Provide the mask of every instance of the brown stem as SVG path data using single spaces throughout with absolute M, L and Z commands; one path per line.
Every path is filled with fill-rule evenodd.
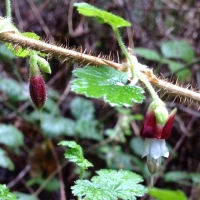
M 12 33 L 1 33 L 0 36 L 0 40 L 21 46 L 27 48 L 28 48 L 46 53 L 51 56 L 58 57 L 56 58 L 61 58 L 64 60 L 70 60 L 70 61 L 88 65 L 88 64 L 99 65 L 109 65 L 117 69 L 120 69 L 121 65 L 112 61 L 100 58 L 101 57 L 96 57 L 86 54 L 80 50 L 80 52 L 76 51 L 77 50 L 72 50 L 54 45 L 40 41 L 25 37 L 24 36 Z
M 39 41 L 22 36 L 17 34 L 11 33 L 1 33 L 0 36 L 0 40 L 24 47 L 43 52 L 48 54 L 49 56 L 53 56 L 58 58 L 62 58 L 64 61 L 67 60 L 81 64 L 89 65 L 90 64 L 98 66 L 103 65 L 105 65 L 110 66 L 118 70 L 122 70 L 124 65 L 109 60 L 109 57 L 105 57 L 101 56 L 97 57 L 90 55 L 84 53 L 86 52 L 82 52 L 82 49 L 78 51 L 74 49 L 70 49 L 61 47 L 40 41 Z M 200 93 L 192 90 L 188 87 L 182 87 L 176 84 L 173 84 L 165 80 L 162 80 L 154 75 L 152 71 L 148 68 L 141 70 L 141 72 L 144 73 L 149 81 L 153 85 L 159 89 L 163 90 L 165 93 L 169 93 L 184 100 L 185 103 L 185 101 L 190 104 L 193 102 L 198 102 L 196 103 L 200 104 Z

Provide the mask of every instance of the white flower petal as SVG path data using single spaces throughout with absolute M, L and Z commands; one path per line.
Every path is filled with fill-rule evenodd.
M 143 153 L 142 157 L 147 156 L 148 154 L 155 159 L 157 159 L 162 156 L 167 157 L 169 156 L 169 152 L 167 146 L 166 148 L 165 140 L 163 139 L 158 139 L 152 138 L 154 139 L 148 138 L 146 138 L 145 141 L 143 151 Z
M 161 155 L 160 143 L 158 139 L 152 139 L 152 143 L 150 149 L 150 155 L 155 159 L 159 158 Z
M 150 150 L 151 139 L 147 138 L 145 138 L 144 146 L 143 149 L 143 153 L 142 158 L 148 155 Z
M 161 156 L 166 157 L 170 156 L 169 155 L 169 151 L 167 147 L 166 146 L 165 139 L 160 139 L 160 141 L 158 142 L 160 142 Z

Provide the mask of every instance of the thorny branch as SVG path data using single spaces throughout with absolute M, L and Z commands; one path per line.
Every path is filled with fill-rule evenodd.
M 86 53 L 80 49 L 69 49 L 69 47 L 56 46 L 56 45 L 32 39 L 13 33 L 0 33 L 0 40 L 5 42 L 9 42 L 17 46 L 20 46 L 43 52 L 47 54 L 51 57 L 51 56 L 63 59 L 63 61 L 67 61 L 76 62 L 80 64 L 87 65 L 91 64 L 96 66 L 105 65 L 113 67 L 118 70 L 123 70 L 123 65 L 110 60 L 112 59 L 108 56 L 104 56 L 106 57 L 100 55 L 96 57 Z M 171 83 L 166 80 L 158 78 L 151 69 L 147 68 L 142 70 L 142 71 L 147 77 L 150 82 L 156 87 L 167 93 L 171 94 L 183 101 L 183 103 L 187 102 L 190 106 L 193 102 L 200 104 L 200 93 L 191 89 L 189 87 L 182 87 L 176 84 Z

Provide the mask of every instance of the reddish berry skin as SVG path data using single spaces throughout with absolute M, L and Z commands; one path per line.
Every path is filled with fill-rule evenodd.
M 29 91 L 30 93 L 31 98 L 34 104 L 38 110 L 41 110 L 44 106 L 46 99 L 46 88 L 45 83 L 42 76 L 40 75 L 36 75 L 38 76 L 34 76 L 30 77 Z

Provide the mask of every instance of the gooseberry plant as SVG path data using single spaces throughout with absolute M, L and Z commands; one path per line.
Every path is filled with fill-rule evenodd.
M 13 24 L 10 12 L 10 1 L 6 0 L 7 13 L 7 17 L 0 17 L 0 40 L 5 41 L 7 48 L 11 49 L 15 56 L 25 58 L 29 58 L 30 70 L 30 95 L 35 106 L 40 112 L 44 106 L 47 94 L 45 84 L 41 72 L 46 73 L 51 73 L 51 69 L 49 64 L 45 57 L 50 55 L 65 60 L 70 60 L 87 66 L 74 70 L 73 73 L 76 78 L 72 81 L 71 90 L 76 93 L 81 94 L 93 98 L 101 98 L 112 106 L 121 107 L 132 107 L 133 103 L 142 103 L 145 99 L 145 93 L 143 89 L 138 83 L 142 82 L 145 87 L 151 95 L 152 101 L 149 106 L 140 134 L 145 140 L 143 156 L 147 156 L 147 166 L 151 175 L 151 185 L 153 188 L 153 176 L 160 169 L 162 156 L 169 157 L 169 152 L 164 140 L 170 137 L 173 123 L 176 112 L 176 108 L 169 113 L 165 103 L 159 96 L 154 87 L 155 86 L 166 91 L 196 102 L 200 102 L 200 95 L 194 91 L 189 90 L 160 79 L 154 75 L 153 71 L 146 66 L 138 62 L 133 50 L 125 46 L 120 36 L 119 28 L 130 26 L 129 22 L 116 15 L 106 12 L 86 3 L 75 3 L 74 5 L 80 14 L 89 17 L 93 17 L 97 19 L 99 23 L 106 23 L 112 28 L 125 59 L 122 63 L 118 63 L 111 61 L 108 57 L 87 55 L 83 52 L 57 46 L 40 41 L 40 37 L 33 33 L 20 33 Z M 141 176 L 133 172 L 126 170 L 121 170 L 103 169 L 96 172 L 97 175 L 93 176 L 91 180 L 83 180 L 83 172 L 94 165 L 84 158 L 82 147 L 73 141 L 62 141 L 58 144 L 68 149 L 65 153 L 65 158 L 79 166 L 80 176 L 72 188 L 72 192 L 80 199 L 96 200 L 101 199 L 109 200 L 122 199 L 132 200 L 142 196 L 147 192 L 158 199 L 186 199 L 184 193 L 177 191 L 178 192 L 151 189 L 147 190 L 141 183 L 143 180 Z M 2 189 L 6 188 L 2 185 Z

